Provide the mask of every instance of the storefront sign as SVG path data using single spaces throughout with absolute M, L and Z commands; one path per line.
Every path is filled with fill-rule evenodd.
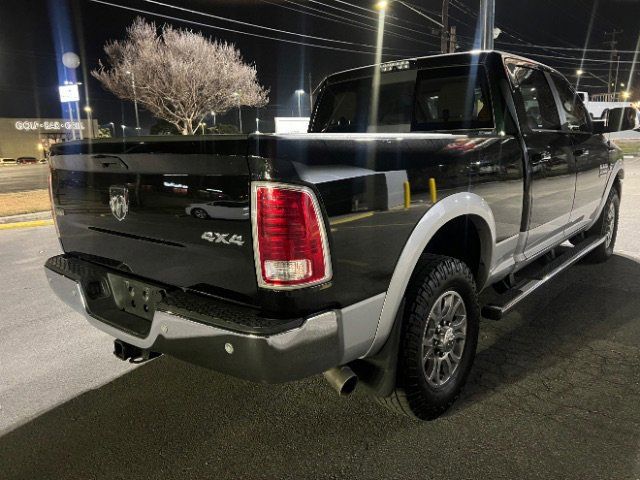
M 75 121 L 50 121 L 28 120 L 20 120 L 15 122 L 15 129 L 21 131 L 35 131 L 39 130 L 47 132 L 58 132 L 78 130 L 84 130 L 85 128 L 81 122 Z

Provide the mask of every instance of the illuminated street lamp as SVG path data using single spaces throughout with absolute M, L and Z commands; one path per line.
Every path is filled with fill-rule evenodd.
M 298 116 L 301 117 L 302 117 L 301 108 L 301 98 L 305 93 L 306 92 L 302 89 L 297 89 L 295 92 L 296 96 L 297 94 L 298 110 Z
M 205 131 L 206 123 L 204 122 L 202 122 L 198 125 L 201 127 L 202 131 L 202 135 L 205 135 Z
M 402 0 L 379 0 L 373 7 L 381 13 L 381 14 L 386 12 L 393 3 L 399 3 L 409 10 L 439 27 L 441 34 L 441 49 L 442 53 L 455 52 L 455 30 L 451 28 L 451 33 L 448 24 L 448 16 L 449 0 L 444 0 L 442 14 L 442 22 L 435 19 Z M 496 39 L 502 32 L 499 28 L 493 28 L 493 39 Z
M 444 28 L 444 25 L 440 22 L 427 15 L 421 11 L 406 3 L 402 0 L 379 0 L 374 6 L 375 9 L 379 11 L 386 11 L 390 7 L 392 3 L 399 3 L 407 8 L 413 12 L 435 24 L 441 28 Z
M 623 100 L 628 100 L 630 98 L 631 94 L 631 92 L 627 91 L 623 91 L 621 94 Z
M 584 70 L 580 69 L 579 68 L 576 72 L 577 77 L 578 76 L 582 76 L 585 73 Z
M 127 126 L 123 124 L 121 125 L 122 131 L 123 140 L 125 137 L 126 139 L 126 130 Z

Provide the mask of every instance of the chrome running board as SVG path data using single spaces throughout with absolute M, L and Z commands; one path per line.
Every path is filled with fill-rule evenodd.
M 518 304 L 541 286 L 572 265 L 592 251 L 605 241 L 605 237 L 596 237 L 594 238 L 588 238 L 582 242 L 543 266 L 537 271 L 532 272 L 514 287 L 503 294 L 494 302 L 483 306 L 482 311 L 482 316 L 488 319 L 495 320 L 500 320 Z

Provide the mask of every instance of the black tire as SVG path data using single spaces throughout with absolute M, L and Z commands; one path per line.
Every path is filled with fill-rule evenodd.
M 194 218 L 203 219 L 208 219 L 209 217 L 208 213 L 204 210 L 200 208 L 195 208 L 191 210 L 191 214 Z
M 587 236 L 596 236 L 600 237 L 605 236 L 609 233 L 609 229 L 611 229 L 611 234 L 610 239 L 601 244 L 587 256 L 587 260 L 594 263 L 601 263 L 606 261 L 612 256 L 617 236 L 618 228 L 620 200 L 618 192 L 616 188 L 612 188 L 604 207 L 598 220 L 592 228 L 587 231 Z M 613 219 L 610 220 L 609 215 L 610 211 L 613 215 Z
M 480 315 L 474 278 L 469 268 L 460 260 L 443 256 L 425 255 L 409 286 L 406 296 L 406 306 L 403 318 L 398 356 L 398 365 L 395 390 L 387 397 L 378 397 L 378 401 L 395 412 L 422 420 L 433 420 L 440 416 L 452 405 L 459 395 L 466 381 L 472 367 L 477 346 Z M 423 359 L 423 342 L 428 329 L 433 322 L 429 323 L 429 318 L 436 301 L 454 291 L 462 299 L 466 313 L 466 338 L 459 356 L 460 360 L 449 380 L 438 387 L 431 385 Z

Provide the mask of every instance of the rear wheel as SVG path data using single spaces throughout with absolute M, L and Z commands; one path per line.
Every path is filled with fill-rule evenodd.
M 435 419 L 447 410 L 458 397 L 471 369 L 476 351 L 479 325 L 479 310 L 475 284 L 472 273 L 462 261 L 449 257 L 428 255 L 407 291 L 407 305 L 403 320 L 401 341 L 398 356 L 398 368 L 395 389 L 389 397 L 379 398 L 381 403 L 397 412 L 423 420 Z
M 594 226 L 587 232 L 587 235 L 599 236 L 605 238 L 604 242 L 601 244 L 587 257 L 590 261 L 598 263 L 606 261 L 612 256 L 617 236 L 620 200 L 616 188 L 612 188 L 606 203 L 598 220 Z
M 191 215 L 196 218 L 201 219 L 205 219 L 209 218 L 209 216 L 206 211 L 200 208 L 195 208 L 191 211 Z

